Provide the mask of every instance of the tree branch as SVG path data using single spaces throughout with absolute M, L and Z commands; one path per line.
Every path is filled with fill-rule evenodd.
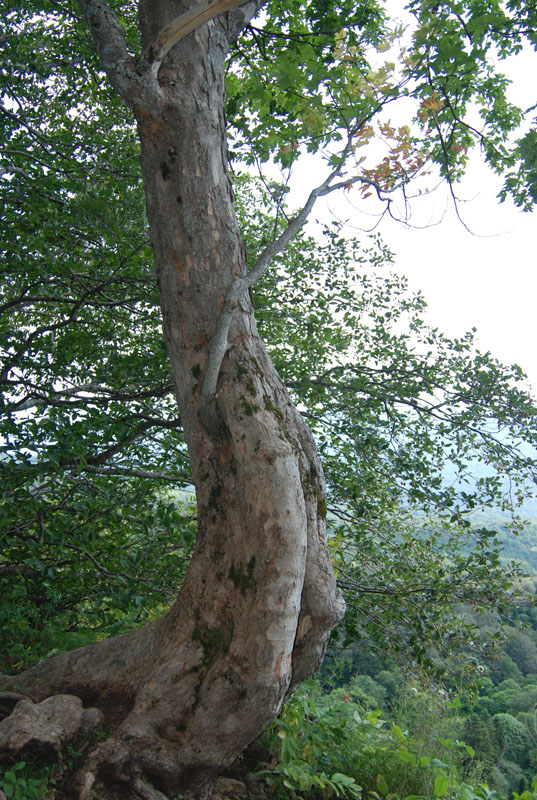
M 39 393 L 36 387 L 31 395 L 23 400 L 4 406 L 3 413 L 13 413 L 44 406 L 71 406 L 90 403 L 107 403 L 111 401 L 118 401 L 127 402 L 150 398 L 160 398 L 172 393 L 173 387 L 171 383 L 158 385 L 151 389 L 138 389 L 134 386 L 126 386 L 120 389 L 115 389 L 94 382 L 73 387 L 60 389 L 49 393 L 43 392 Z M 11 382 L 14 387 L 18 386 L 19 382 Z
M 123 31 L 116 15 L 104 0 L 79 0 L 79 6 L 86 20 L 97 48 L 101 65 L 113 86 L 123 99 L 131 105 L 134 92 L 139 86 L 135 59 L 128 51 Z
M 246 0 L 203 0 L 165 26 L 146 49 L 141 60 L 149 65 L 155 78 L 164 58 L 171 49 L 191 32 L 216 16 L 244 4 Z
M 83 462 L 78 457 L 64 457 L 59 459 L 59 466 L 65 469 L 72 468 L 87 469 L 88 466 L 99 466 L 105 464 L 113 456 L 122 451 L 122 449 L 133 442 L 153 427 L 164 428 L 170 430 L 176 430 L 181 428 L 181 422 L 179 419 L 171 420 L 162 420 L 157 418 L 145 417 L 140 415 L 137 417 L 145 420 L 121 439 L 97 455 L 91 456 L 87 456 Z
M 192 477 L 186 474 L 176 474 L 164 471 L 155 471 L 126 467 L 103 467 L 88 465 L 80 465 L 80 471 L 106 476 L 111 475 L 120 475 L 126 477 L 135 477 L 153 480 L 163 480 L 172 483 L 179 483 L 183 484 L 192 482 Z
M 228 347 L 228 332 L 241 295 L 260 279 L 267 269 L 274 257 L 284 249 L 296 235 L 306 222 L 317 199 L 334 191 L 360 181 L 372 184 L 371 180 L 364 177 L 356 177 L 334 184 L 334 180 L 341 175 L 343 167 L 353 147 L 351 131 L 337 164 L 332 170 L 322 184 L 312 190 L 300 212 L 290 221 L 284 231 L 264 249 L 252 269 L 243 277 L 234 279 L 229 287 L 220 312 L 212 339 L 204 374 L 198 404 L 198 409 L 204 425 L 208 427 L 214 427 L 217 421 L 215 400 L 217 383 L 221 364 Z

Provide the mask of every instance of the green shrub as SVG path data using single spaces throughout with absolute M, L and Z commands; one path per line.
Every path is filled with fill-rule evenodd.
M 270 750 L 278 755 L 278 762 L 259 773 L 266 781 L 274 798 L 281 800 L 289 798 L 360 797 L 370 800 L 432 800 L 438 798 L 449 800 L 501 800 L 500 795 L 483 784 L 472 787 L 461 779 L 458 765 L 474 753 L 472 748 L 457 740 L 440 737 L 434 744 L 434 753 L 425 754 L 423 741 L 415 739 L 398 725 L 385 722 L 378 711 L 365 712 L 348 694 L 341 695 L 342 690 L 323 696 L 316 682 L 308 682 L 289 702 L 267 734 L 266 743 Z
M 50 767 L 39 768 L 29 762 L 20 761 L 6 768 L 0 776 L 0 788 L 8 800 L 47 800 L 55 781 Z

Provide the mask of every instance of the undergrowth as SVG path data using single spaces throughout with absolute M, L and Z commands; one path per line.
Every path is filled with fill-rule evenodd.
M 257 773 L 266 782 L 270 796 L 278 800 L 292 798 L 319 799 L 335 797 L 378 800 L 502 800 L 502 795 L 485 783 L 473 780 L 477 774 L 472 764 L 474 749 L 449 734 L 449 718 L 441 718 L 433 696 L 429 698 L 429 705 L 415 722 L 418 727 L 413 732 L 392 721 L 386 721 L 379 710 L 366 710 L 340 689 L 325 695 L 315 681 L 305 683 L 287 704 L 264 738 L 268 748 L 275 756 L 272 763 Z M 537 784 L 533 790 L 513 795 L 514 800 L 537 800 Z M 451 728 L 457 730 L 457 720 L 452 718 Z

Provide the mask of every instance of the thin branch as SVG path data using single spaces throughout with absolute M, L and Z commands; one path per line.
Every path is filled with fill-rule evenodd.
M 179 483 L 183 484 L 192 482 L 192 477 L 185 473 L 179 474 L 162 471 L 153 471 L 136 468 L 122 467 L 102 467 L 87 465 L 81 465 L 81 471 L 105 476 L 112 475 L 118 475 L 126 477 L 135 477 L 153 480 L 161 480 L 172 483 Z
M 123 450 L 123 448 L 132 443 L 149 430 L 154 427 L 175 430 L 182 428 L 180 419 L 172 420 L 161 420 L 157 418 L 145 417 L 141 416 L 137 417 L 145 420 L 139 425 L 117 442 L 98 454 L 93 456 L 89 456 L 83 461 L 74 457 L 64 457 L 59 460 L 59 466 L 66 469 L 71 468 L 87 469 L 88 466 L 99 466 L 105 464 L 110 458 Z M 125 420 L 119 420 L 120 423 Z
M 151 389 L 142 389 L 138 390 L 134 387 L 127 386 L 122 389 L 113 389 L 100 384 L 89 383 L 83 385 L 59 390 L 52 393 L 39 395 L 11 405 L 4 408 L 4 413 L 11 412 L 18 412 L 43 406 L 72 406 L 81 403 L 107 403 L 111 401 L 136 401 L 148 398 L 160 398 L 172 393 L 173 387 L 171 383 L 162 384 Z
M 66 543 L 65 547 L 81 554 L 91 562 L 99 573 L 108 578 L 115 579 L 120 578 L 128 582 L 135 580 L 141 583 L 148 583 L 144 578 L 137 578 L 123 571 L 119 570 L 116 572 L 111 572 L 101 565 L 99 562 L 87 549 L 70 543 Z

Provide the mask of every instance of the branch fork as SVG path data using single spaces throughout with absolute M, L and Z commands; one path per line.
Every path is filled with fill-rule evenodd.
M 230 284 L 217 320 L 215 331 L 210 346 L 198 403 L 198 412 L 206 428 L 216 430 L 218 419 L 216 405 L 218 376 L 223 359 L 229 347 L 228 335 L 234 314 L 238 306 L 240 296 L 261 279 L 275 257 L 282 252 L 306 222 L 318 198 L 363 179 L 358 177 L 341 182 L 333 183 L 336 179 L 341 177 L 344 164 L 352 150 L 352 136 L 349 136 L 347 143 L 336 165 L 322 183 L 311 191 L 304 205 L 297 215 L 292 219 L 282 233 L 262 251 L 254 266 L 245 276 L 234 278 Z
M 131 106 L 143 96 L 145 90 L 149 89 L 158 96 L 160 94 L 157 79 L 159 70 L 165 57 L 171 49 L 189 34 L 211 19 L 248 2 L 248 0 L 204 0 L 194 5 L 163 28 L 146 49 L 137 63 L 129 52 L 122 28 L 117 17 L 105 0 L 79 0 L 79 4 L 98 49 L 101 63 L 115 89 Z M 147 75 L 152 76 L 148 87 Z

